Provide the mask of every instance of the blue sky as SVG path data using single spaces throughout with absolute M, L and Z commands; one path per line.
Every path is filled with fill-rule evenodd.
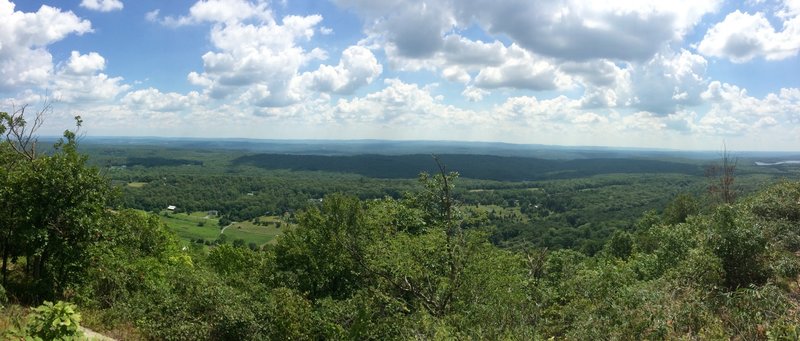
M 391 0 L 277 1 L 245 0 L 161 1 L 92 0 L 0 2 L 0 110 L 8 111 L 26 104 L 35 109 L 48 97 L 54 105 L 42 134 L 55 134 L 69 126 L 71 116 L 82 115 L 87 135 L 122 136 L 242 137 L 278 139 L 408 139 L 494 141 L 524 143 L 701 149 L 719 149 L 723 141 L 734 150 L 800 150 L 800 1 L 639 0 L 580 1 L 572 0 L 460 0 L 420 1 Z

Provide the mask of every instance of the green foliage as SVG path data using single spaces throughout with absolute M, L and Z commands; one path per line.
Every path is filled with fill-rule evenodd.
M 667 206 L 664 210 L 663 217 L 663 222 L 672 225 L 686 222 L 687 218 L 692 215 L 699 213 L 700 206 L 696 199 L 690 194 L 684 193 L 679 195 L 671 202 Z
M 90 303 L 101 308 L 109 308 L 128 300 L 139 291 L 152 284 L 163 272 L 166 264 L 179 254 L 176 236 L 169 231 L 156 215 L 143 213 L 135 210 L 125 209 L 106 215 L 104 224 L 109 227 L 104 232 L 100 241 L 92 247 L 92 264 L 86 276 L 92 280 L 83 287 L 81 298 Z
M 764 255 L 766 250 L 766 240 L 760 228 L 750 216 L 729 206 L 722 206 L 710 217 L 710 235 L 708 247 L 720 258 L 725 274 L 725 285 L 732 289 L 763 284 L 769 276 L 768 269 L 765 263 Z
M 527 157 L 512 157 L 487 155 L 447 154 L 439 157 L 452 168 L 462 170 L 464 177 L 505 181 L 518 181 L 528 179 L 586 177 L 598 174 L 643 172 L 652 173 L 679 173 L 700 175 L 702 171 L 696 165 L 669 161 L 642 159 L 576 159 L 565 162 L 560 160 L 542 159 Z M 235 166 L 250 165 L 266 169 L 319 170 L 344 173 L 354 173 L 376 178 L 412 178 L 420 172 L 439 172 L 429 155 L 424 154 L 391 156 L 368 154 L 345 156 L 303 155 L 285 154 L 256 154 L 240 156 L 231 162 Z
M 321 175 L 281 173 L 287 185 L 243 174 L 216 177 L 190 173 L 210 162 L 185 166 L 188 173 L 161 176 L 155 169 L 137 170 L 144 185 L 126 190 L 148 193 L 138 199 L 155 199 L 163 190 L 188 184 L 192 205 L 206 205 L 192 198 L 221 194 L 213 206 L 230 199 L 224 210 L 235 216 L 262 217 L 268 205 L 272 216 L 282 214 L 284 235 L 262 249 L 237 237 L 235 224 L 222 234 L 214 227 L 215 246 L 183 247 L 158 216 L 128 209 L 107 209 L 110 193 L 105 183 L 80 183 L 93 174 L 80 161 L 60 163 L 45 158 L 75 157 L 65 144 L 50 155 L 0 173 L 0 196 L 25 195 L 24 205 L 44 200 L 43 195 L 56 196 L 56 187 L 84 197 L 79 200 L 56 199 L 57 219 L 50 219 L 48 208 L 33 208 L 30 215 L 0 215 L 5 245 L 3 251 L 15 256 L 13 298 L 19 293 L 18 278 L 50 278 L 65 290 L 43 290 L 67 292 L 81 305 L 98 312 L 97 322 L 107 328 L 127 324 L 149 339 L 169 340 L 190 339 L 249 340 L 276 339 L 681 339 L 790 339 L 797 336 L 796 275 L 800 273 L 798 209 L 800 185 L 781 183 L 741 203 L 700 212 L 698 202 L 688 195 L 677 195 L 660 216 L 657 212 L 676 192 L 693 192 L 694 183 L 681 176 L 610 175 L 588 179 L 512 183 L 466 180 L 466 190 L 453 185 L 457 176 L 441 167 L 438 174 L 421 176 L 418 191 L 400 195 L 409 185 L 399 182 L 376 191 L 378 180 L 340 176 L 343 184 L 326 183 Z M 36 275 L 32 268 L 47 251 L 67 258 L 66 277 Z M 40 221 L 74 229 L 75 234 L 60 235 L 38 225 Z M 95 193 L 49 183 L 49 179 L 73 181 Z M 260 204 L 265 197 L 280 197 L 283 192 L 292 197 L 276 208 L 276 199 Z M 82 179 L 72 179 L 56 167 L 75 170 Z M 46 260 L 43 270 L 58 269 L 59 264 Z M 41 161 L 43 176 L 30 171 Z M 2 213 L 16 212 L 3 200 Z M 356 195 L 324 195 L 338 191 Z M 22 252 L 33 245 L 33 254 Z
M 6 291 L 4 287 L 0 283 L 0 309 L 2 309 L 4 305 L 8 303 L 8 299 L 6 295 Z
M 253 312 L 249 307 L 248 296 L 225 284 L 221 277 L 205 269 L 192 267 L 181 264 L 169 265 L 151 277 L 147 284 L 128 299 L 113 307 L 114 313 L 126 320 L 135 321 L 137 326 L 150 338 L 164 340 L 205 339 L 213 338 L 222 339 L 258 339 L 259 324 Z
M 75 306 L 67 302 L 59 301 L 54 304 L 51 302 L 45 301 L 42 305 L 34 309 L 28 316 L 26 325 L 20 330 L 14 331 L 10 331 L 8 337 L 18 338 L 28 340 L 70 340 L 82 338 L 83 334 L 80 328 L 81 315 L 77 311 Z
M 87 157 L 78 153 L 76 135 L 73 131 L 66 131 L 63 138 L 53 147 L 53 153 L 49 155 L 35 154 L 35 142 L 26 147 L 30 141 L 9 139 L 0 142 L 5 170 L 0 178 L 0 222 L 2 237 L 3 276 L 6 281 L 8 260 L 24 257 L 27 263 L 25 270 L 25 289 L 18 293 L 21 298 L 35 301 L 40 298 L 62 297 L 64 292 L 80 284 L 90 263 L 90 249 L 103 233 L 102 220 L 106 206 L 113 197 L 113 193 L 106 180 L 97 169 L 87 166 Z M 77 117 L 79 127 L 81 122 Z
M 232 223 L 232 221 L 228 218 L 224 216 L 219 219 L 218 224 L 221 227 L 226 227 Z
M 608 251 L 612 256 L 623 259 L 627 259 L 633 253 L 634 243 L 632 236 L 628 233 L 624 231 L 616 231 L 608 243 L 607 247 Z
M 306 293 L 313 298 L 329 296 L 340 298 L 349 296 L 359 283 L 358 272 L 358 261 L 345 245 L 351 238 L 360 238 L 359 234 L 364 230 L 365 217 L 362 205 L 356 198 L 339 196 L 326 197 L 321 208 L 313 208 L 298 217 L 299 228 L 288 232 L 281 237 L 275 248 L 276 269 L 284 274 L 288 283 L 294 283 L 300 292 Z
M 284 288 L 278 288 L 271 291 L 268 296 L 265 311 L 266 335 L 273 340 L 307 340 L 313 338 L 314 322 L 314 318 L 311 303 L 292 289 Z
M 746 204 L 751 212 L 760 217 L 776 220 L 784 220 L 796 222 L 800 220 L 800 182 L 790 182 L 784 181 L 778 184 L 773 185 L 749 199 Z

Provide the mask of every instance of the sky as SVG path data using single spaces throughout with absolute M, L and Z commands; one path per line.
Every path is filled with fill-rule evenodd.
M 82 116 L 82 132 L 90 136 L 139 136 L 282 139 L 363 139 L 488 141 L 558 145 L 607 146 L 706 150 L 710 149 L 800 151 L 800 0 L 616 0 L 594 1 L 558 0 L 331 0 L 202 0 L 198 1 L 116 0 L 0 1 L 0 111 L 13 111 L 25 106 L 29 114 L 49 102 L 53 105 L 39 134 L 54 135 L 73 126 L 72 116 Z

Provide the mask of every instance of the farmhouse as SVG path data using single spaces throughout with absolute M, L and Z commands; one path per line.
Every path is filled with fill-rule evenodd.
M 167 208 L 168 211 L 174 211 L 176 208 L 176 206 L 172 205 L 168 205 Z

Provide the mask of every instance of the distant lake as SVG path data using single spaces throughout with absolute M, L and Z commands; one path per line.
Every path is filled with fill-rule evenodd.
M 756 162 L 754 163 L 758 166 L 769 166 L 786 164 L 795 165 L 800 165 L 800 160 L 790 160 L 786 161 L 782 161 L 776 162 L 769 163 L 771 162 Z

